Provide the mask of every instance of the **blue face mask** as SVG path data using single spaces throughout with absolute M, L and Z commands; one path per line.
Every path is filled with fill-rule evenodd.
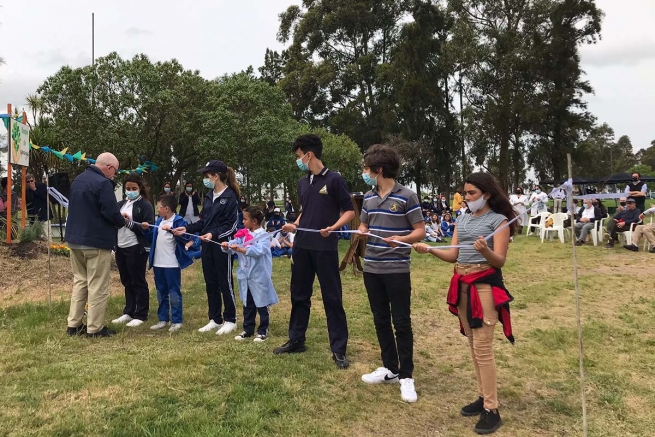
M 171 188 L 169 187 L 165 187 L 164 190 L 164 192 L 169 193 L 171 190 Z
M 377 177 L 373 178 L 371 178 L 370 173 L 362 173 L 362 178 L 364 181 L 366 185 L 372 186 L 376 186 L 377 184 Z
M 139 197 L 140 193 L 139 191 L 125 191 L 125 193 L 126 197 L 130 200 L 134 200 Z
M 192 187 L 186 187 L 186 192 L 190 193 L 194 190 L 193 189 Z
M 308 171 L 309 169 L 308 164 L 303 163 L 303 159 L 306 155 L 306 154 L 302 157 L 297 159 L 296 161 L 298 168 L 302 171 Z
M 206 188 L 211 189 L 215 188 L 214 187 L 214 183 L 208 178 L 204 178 L 203 180 L 203 184 Z

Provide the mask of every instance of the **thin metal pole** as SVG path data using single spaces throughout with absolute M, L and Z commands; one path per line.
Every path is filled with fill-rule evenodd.
M 576 316 L 578 335 L 579 368 L 580 376 L 581 397 L 582 405 L 583 429 L 583 436 L 588 437 L 587 420 L 585 386 L 584 359 L 581 320 L 579 283 L 578 276 L 577 254 L 575 242 L 575 238 L 572 238 L 573 272 L 574 276 L 575 296 Z M 572 174 L 571 153 L 567 154 L 568 170 L 569 179 L 572 179 Z M 572 205 L 568 207 L 568 198 L 567 203 L 572 225 L 574 222 L 574 215 L 575 209 Z
M 95 65 L 95 40 L 94 35 L 95 37 L 94 26 L 94 13 L 92 13 L 92 65 Z

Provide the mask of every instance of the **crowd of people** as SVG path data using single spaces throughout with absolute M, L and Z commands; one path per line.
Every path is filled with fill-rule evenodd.
M 233 170 L 220 160 L 212 160 L 199 170 L 208 193 L 202 199 L 190 182 L 178 197 L 167 183 L 156 200 L 156 212 L 142 178 L 133 172 L 123 180 L 124 199 L 117 203 L 113 192 L 119 163 L 112 153 L 104 153 L 72 182 L 66 238 L 69 245 L 74 278 L 67 332 L 70 336 L 109 337 L 116 333 L 105 325 L 112 250 L 126 295 L 123 313 L 111 322 L 137 328 L 149 319 L 149 291 L 145 270 L 153 269 L 158 305 L 157 320 L 149 329 L 176 332 L 184 326 L 181 270 L 201 259 L 208 306 L 207 323 L 197 331 L 222 335 L 238 331 L 238 314 L 233 282 L 233 260 L 238 259 L 236 273 L 242 309 L 242 331 L 233 338 L 238 341 L 265 342 L 269 337 L 270 307 L 279 301 L 272 279 L 272 257 L 292 257 L 290 287 L 291 311 L 286 342 L 272 351 L 275 355 L 305 352 L 314 280 L 318 278 L 325 313 L 332 360 L 339 369 L 348 369 L 347 347 L 349 334 L 343 301 L 338 254 L 338 233 L 356 217 L 351 195 L 342 176 L 323 165 L 321 139 L 314 135 L 303 135 L 295 141 L 292 148 L 298 168 L 307 174 L 298 182 L 299 211 L 287 197 L 283 211 L 271 200 L 261 207 L 250 205 L 241 193 Z M 458 316 L 462 333 L 467 336 L 477 379 L 478 399 L 460 409 L 463 416 L 480 416 L 474 430 L 479 433 L 492 433 L 501 425 L 493 348 L 494 326 L 500 321 L 507 339 L 514 342 L 508 310 L 512 297 L 504 284 L 501 272 L 513 234 L 521 232 L 529 208 L 532 216 L 547 210 L 548 198 L 564 200 L 560 189 L 546 195 L 538 186 L 528 198 L 519 187 L 509 198 L 490 174 L 474 172 L 454 194 L 452 205 L 443 192 L 420 200 L 416 193 L 396 182 L 401 159 L 391 147 L 374 144 L 364 154 L 362 178 L 372 189 L 364 194 L 358 231 L 370 235 L 364 260 L 364 282 L 377 335 L 382 366 L 360 377 L 367 384 L 399 383 L 402 401 L 417 402 L 413 368 L 413 336 L 411 320 L 411 249 L 456 266 L 446 298 L 450 311 Z M 642 212 L 637 208 L 638 193 L 644 188 L 637 179 L 630 187 L 624 207 L 607 226 L 611 238 L 655 209 Z M 605 215 L 603 203 L 585 199 L 583 208 L 576 208 L 575 235 L 582 244 L 598 218 Z M 652 224 L 635 228 L 633 239 L 648 234 L 655 241 Z M 426 242 L 441 242 L 451 239 L 453 248 L 435 251 Z M 479 237 L 495 233 L 489 241 Z M 88 303 L 86 325 L 82 320 Z

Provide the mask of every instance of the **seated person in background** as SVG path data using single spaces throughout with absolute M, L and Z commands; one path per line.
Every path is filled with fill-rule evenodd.
M 595 226 L 595 222 L 602 218 L 600 210 L 598 207 L 594 207 L 591 199 L 586 199 L 584 202 L 584 207 L 580 214 L 576 213 L 576 218 L 577 222 L 575 223 L 574 230 L 576 238 L 576 245 L 580 246 L 584 244 L 589 233 Z
M 602 218 L 604 218 L 608 217 L 608 213 L 607 209 L 601 199 L 593 199 L 592 203 L 594 207 L 598 207 L 600 210 Z
M 430 210 L 426 209 L 422 209 L 422 214 L 425 221 L 430 221 Z
M 441 229 L 437 227 L 438 231 L 433 228 L 432 225 L 431 221 L 426 221 L 425 224 L 426 237 L 424 241 L 429 242 L 438 242 L 440 243 L 444 241 L 442 236 Z
M 458 217 L 463 214 L 467 214 L 469 212 L 467 203 L 463 200 L 462 202 L 461 200 L 461 207 L 458 211 L 457 209 L 456 216 Z
M 615 243 L 618 242 L 618 232 L 630 231 L 632 224 L 640 222 L 641 211 L 636 208 L 636 200 L 629 196 L 626 200 L 626 209 L 615 214 L 612 219 L 608 220 L 607 231 L 605 237 L 609 239 L 608 243 L 605 246 L 605 248 L 613 248 Z
M 626 208 L 626 198 L 620 198 L 619 201 L 619 206 L 618 206 L 616 211 L 619 212 L 624 211 Z
M 432 208 L 432 204 L 429 197 L 427 196 L 425 196 L 423 202 L 421 203 L 421 207 L 425 212 L 425 210 L 430 211 Z
M 280 257 L 284 256 L 291 257 L 292 253 L 294 239 L 296 234 L 292 232 L 287 233 L 283 232 L 279 232 L 276 238 L 271 238 L 271 252 L 273 257 Z
M 446 212 L 443 217 L 443 219 L 441 223 L 441 227 L 444 237 L 452 237 L 454 232 L 455 224 L 454 220 L 452 218 L 451 214 L 448 212 Z
M 632 239 L 632 244 L 628 245 L 624 245 L 624 248 L 633 251 L 637 252 L 638 248 L 639 242 L 642 236 L 647 239 L 651 246 L 649 250 L 650 253 L 655 253 L 655 223 L 637 225 L 633 232 Z M 655 206 L 651 203 L 651 208 L 645 211 L 638 217 L 643 221 L 646 215 L 651 215 L 655 214 Z
M 273 215 L 267 224 L 267 231 L 275 231 L 280 230 L 285 223 L 285 221 L 281 214 L 281 211 L 279 207 L 275 207 L 273 211 Z

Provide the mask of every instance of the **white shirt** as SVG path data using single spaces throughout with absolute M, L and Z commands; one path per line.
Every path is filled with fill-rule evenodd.
M 213 201 L 214 201 L 223 194 L 227 187 L 224 188 L 224 189 L 217 193 L 215 192 L 213 192 Z
M 153 264 L 154 267 L 165 268 L 179 268 L 179 264 L 175 255 L 176 241 L 172 233 L 158 229 L 157 234 Z M 172 228 L 175 215 L 174 215 L 169 219 L 160 221 L 160 226 L 168 225 Z
M 528 200 L 527 196 L 523 194 L 519 195 L 513 193 L 510 197 L 510 203 L 513 207 L 513 208 L 517 213 L 522 214 L 526 212 L 526 205 L 528 204 Z
M 554 187 L 550 194 L 550 197 L 554 199 L 564 199 L 565 197 L 565 195 L 561 187 L 556 187 L 555 189 Z
M 131 230 L 124 226 L 118 230 L 117 237 L 117 244 L 119 248 L 126 248 L 131 247 L 138 244 L 138 240 L 135 233 Z M 133 206 L 135 202 L 141 198 L 140 196 L 133 201 L 127 200 L 121 208 L 120 210 L 121 214 L 126 213 L 131 221 L 133 218 Z M 134 225 L 136 226 L 140 226 L 140 222 Z
M 591 220 L 595 219 L 594 208 L 593 206 L 589 208 L 585 207 L 584 207 L 581 218 L 587 218 Z
M 543 192 L 538 193 L 533 193 L 530 198 L 530 202 L 532 205 L 530 215 L 534 216 L 542 212 L 547 212 L 547 208 L 546 203 L 549 196 Z

